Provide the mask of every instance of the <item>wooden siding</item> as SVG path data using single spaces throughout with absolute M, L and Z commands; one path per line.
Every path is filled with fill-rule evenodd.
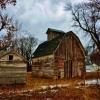
M 83 70 L 85 62 L 84 63 L 85 59 L 84 54 L 82 50 L 81 45 L 79 45 L 79 43 L 76 38 L 72 35 L 68 36 L 66 38 L 66 35 L 59 45 L 55 52 L 55 66 L 58 67 L 57 71 L 58 69 L 59 73 L 65 73 L 63 74 L 64 75 L 60 77 L 70 78 L 80 76 L 83 74 L 82 70 Z M 63 69 L 65 70 L 62 70 L 62 72 L 61 71 L 61 69 Z
M 60 78 L 67 78 L 80 77 L 84 74 L 83 70 L 84 72 L 85 60 L 85 52 L 80 41 L 76 35 L 75 34 L 71 34 L 67 35 L 66 34 L 61 38 L 60 42 L 55 50 L 52 55 L 43 56 L 39 57 L 33 58 L 33 66 L 32 68 L 33 76 L 40 77 L 57 78 L 55 79 Z M 50 35 L 49 39 L 55 38 L 52 34 L 51 32 L 51 37 Z
M 1 56 L 0 63 L 0 84 L 13 84 L 22 83 L 26 83 L 27 69 L 27 65 L 23 60 L 23 59 L 15 54 L 11 53 L 6 55 L 2 57 Z M 10 54 L 11 55 L 13 56 L 13 60 L 9 61 L 11 60 L 8 59 Z
M 57 37 L 58 36 L 60 35 L 58 34 L 53 32 L 49 32 L 47 36 L 48 41 L 49 41 Z
M 54 56 L 52 55 L 47 55 L 49 56 L 45 56 L 36 58 L 33 59 L 33 64 L 32 68 L 33 76 L 38 77 L 42 77 L 53 78 L 51 77 L 55 76 L 54 69 Z

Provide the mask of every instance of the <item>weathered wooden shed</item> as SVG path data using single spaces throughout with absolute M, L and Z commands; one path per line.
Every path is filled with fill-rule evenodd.
M 100 65 L 100 51 L 97 49 L 91 53 L 90 58 L 93 64 L 94 63 L 98 65 Z
M 9 51 L 11 52 L 7 52 L 2 55 L 1 53 L 0 58 L 0 84 L 13 84 L 22 83 L 26 83 L 27 69 L 27 64 L 25 59 L 15 51 Z
M 78 37 L 71 31 L 66 33 L 62 31 L 49 28 L 47 31 L 47 34 L 48 40 L 40 44 L 37 48 L 33 55 L 33 66 L 32 68 L 33 76 L 43 77 L 54 78 L 66 78 L 81 77 L 83 73 L 84 70 L 85 72 L 85 51 Z

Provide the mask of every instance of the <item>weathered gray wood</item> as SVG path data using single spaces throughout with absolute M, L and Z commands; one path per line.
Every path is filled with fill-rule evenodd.
M 67 34 L 69 35 L 64 35 L 64 36 L 60 41 L 60 42 L 57 47 L 53 52 L 53 53 L 49 55 L 33 58 L 33 64 L 32 71 L 34 76 L 44 76 L 50 77 L 54 78 L 52 77 L 60 78 L 58 77 L 62 78 L 66 78 L 81 77 L 83 73 L 82 69 L 84 68 L 85 62 L 85 51 L 79 39 L 74 33 L 70 32 L 70 33 Z M 56 36 L 57 38 L 57 34 L 50 32 L 52 33 L 48 33 L 48 41 L 54 39 Z M 52 58 L 51 56 L 52 55 Z M 49 60 L 50 59 L 52 60 Z
M 23 60 L 24 59 L 20 57 L 22 56 L 20 56 L 15 53 L 7 53 L 7 54 L 1 57 L 0 60 L 0 84 L 13 84 L 22 83 L 26 83 L 27 71 L 27 63 Z M 9 55 L 13 55 L 13 60 L 11 61 L 9 61 L 8 57 Z

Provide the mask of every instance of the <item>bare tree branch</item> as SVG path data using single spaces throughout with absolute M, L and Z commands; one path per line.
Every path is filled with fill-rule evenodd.
M 91 1 L 87 3 L 83 2 L 85 3 L 81 3 L 72 7 L 71 11 L 72 11 L 73 18 L 74 24 L 74 26 L 80 28 L 84 31 L 86 32 L 84 33 L 90 34 L 91 38 L 97 46 L 100 51 L 100 24 L 99 26 L 100 22 L 99 24 L 100 20 L 100 8 L 99 10 L 100 6 L 100 0 L 89 0 Z
M 11 4 L 15 5 L 16 4 L 16 0 L 0 0 L 0 7 L 1 9 L 5 9 L 7 4 Z

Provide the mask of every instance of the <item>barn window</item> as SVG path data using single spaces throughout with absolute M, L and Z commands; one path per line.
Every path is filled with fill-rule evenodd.
M 9 55 L 9 59 L 10 61 L 13 60 L 13 55 Z

